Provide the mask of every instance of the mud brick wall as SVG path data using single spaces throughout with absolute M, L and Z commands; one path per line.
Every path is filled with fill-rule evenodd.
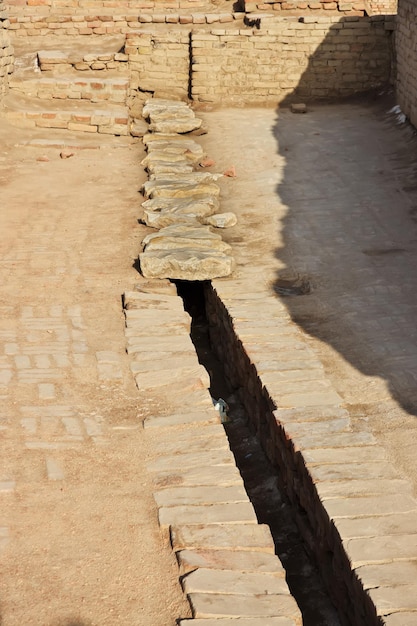
M 349 559 L 344 549 L 340 536 L 321 502 L 313 480 L 306 468 L 302 454 L 294 447 L 291 438 L 274 415 L 275 406 L 260 378 L 254 365 L 246 353 L 233 328 L 233 321 L 224 305 L 210 285 L 205 288 L 206 310 L 209 323 L 211 344 L 215 348 L 219 359 L 225 367 L 225 373 L 246 409 L 252 431 L 256 433 L 270 461 L 279 471 L 281 487 L 286 490 L 288 497 L 299 512 L 297 521 L 306 543 L 318 566 L 335 604 L 338 608 L 343 626 L 353 625 L 380 626 L 381 622 L 376 614 L 375 607 L 351 568 Z
M 365 10 L 368 15 L 376 15 L 381 14 L 388 15 L 397 13 L 398 4 L 397 0 L 365 0 Z
M 248 13 L 262 11 L 278 12 L 284 15 L 291 15 L 338 14 L 339 16 L 348 15 L 354 15 L 358 16 L 369 15 L 376 15 L 395 14 L 397 11 L 397 0 L 245 0 L 245 11 Z
M 416 26 L 417 20 L 417 3 L 413 0 L 400 0 L 397 19 L 396 32 L 397 74 L 397 100 L 402 110 L 410 120 L 413 125 L 417 127 L 417 30 Z
M 135 32 L 147 24 L 155 24 L 159 28 L 163 28 L 163 24 L 172 25 L 196 24 L 201 25 L 219 23 L 234 22 L 237 14 L 205 13 L 196 12 L 191 14 L 175 13 L 155 13 L 143 12 L 131 14 L 125 12 L 111 14 L 107 8 L 102 10 L 99 16 L 85 12 L 80 14 L 70 9 L 65 13 L 45 12 L 42 6 L 43 11 L 34 11 L 31 7 L 22 12 L 20 7 L 14 7 L 10 16 L 10 28 L 13 36 L 18 37 L 42 36 L 55 35 L 61 36 L 86 35 L 104 35 L 123 34 Z
M 9 34 L 9 26 L 10 24 L 5 4 L 0 0 L 0 98 L 6 92 L 8 83 L 8 75 L 12 72 L 14 60 L 13 51 L 13 47 L 11 46 Z
M 150 94 L 164 94 L 171 96 L 175 95 L 186 100 L 189 90 L 190 44 L 190 35 L 188 30 L 184 31 L 155 33 L 151 31 L 144 31 L 128 34 L 126 39 L 125 52 L 128 56 L 130 69 L 130 95 L 132 99 L 149 97 Z
M 26 14 L 28 7 L 39 13 L 47 11 L 61 12 L 68 13 L 69 8 L 71 12 L 83 13 L 87 11 L 106 10 L 113 12 L 118 9 L 127 12 L 127 10 L 163 13 L 188 10 L 198 11 L 199 10 L 215 10 L 215 4 L 209 0 L 8 0 L 9 7 L 24 7 Z
M 381 16 L 360 18 L 352 16 L 343 18 L 333 17 L 314 17 L 278 19 L 268 21 L 264 30 L 262 18 L 260 28 L 234 30 L 212 29 L 210 33 L 197 31 L 192 33 L 191 95 L 195 101 L 236 105 L 243 103 L 261 104 L 270 103 L 283 103 L 295 100 L 329 99 L 344 97 L 374 89 L 388 83 L 390 75 L 392 22 L 393 18 Z
M 270 11 L 282 13 L 284 15 L 326 14 L 351 15 L 361 16 L 365 15 L 365 3 L 361 0 L 267 0 L 246 0 L 245 5 L 245 12 L 249 13 L 261 11 Z

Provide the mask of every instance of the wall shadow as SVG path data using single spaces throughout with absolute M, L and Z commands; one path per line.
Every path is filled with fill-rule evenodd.
M 334 103 L 310 104 L 307 114 L 295 115 L 285 106 L 294 101 L 309 101 L 313 96 L 313 86 L 331 79 L 335 60 L 334 36 L 331 32 L 313 56 L 297 87 L 279 109 L 274 132 L 278 145 L 278 151 L 286 160 L 284 176 L 277 189 L 280 199 L 288 208 L 283 227 L 285 245 L 276 251 L 276 256 L 287 269 L 278 274 L 274 285 L 276 292 L 283 296 L 292 318 L 304 331 L 337 351 L 347 363 L 346 371 L 351 373 L 351 389 L 346 382 L 347 404 L 355 404 L 355 377 L 350 366 L 369 377 L 378 377 L 386 381 L 386 398 L 381 392 L 381 386 L 357 376 L 357 399 L 367 397 L 372 404 L 392 398 L 410 415 L 417 415 L 417 275 L 415 270 L 417 258 L 417 133 L 393 107 L 395 96 L 390 92 L 388 74 L 385 83 L 381 80 L 369 94 Z M 361 50 L 354 47 L 348 65 L 356 62 Z M 335 374 L 341 381 L 344 373 L 343 369 Z M 334 363 L 324 363 L 330 373 Z

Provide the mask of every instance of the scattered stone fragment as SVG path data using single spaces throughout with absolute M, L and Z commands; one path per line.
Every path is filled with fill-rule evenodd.
M 216 163 L 213 159 L 209 158 L 205 158 L 199 162 L 199 165 L 204 168 L 207 167 L 211 167 L 215 165 Z
M 224 171 L 223 174 L 224 176 L 229 177 L 236 177 L 236 171 L 235 166 L 231 166 L 231 167 Z
M 39 162 L 49 162 L 49 160 L 48 156 L 44 155 L 40 155 L 36 160 Z
M 213 226 L 217 228 L 227 228 L 235 226 L 237 223 L 237 219 L 236 215 L 232 212 L 226 212 L 224 213 L 220 213 L 205 217 L 201 223 Z
M 307 107 L 305 103 L 295 103 L 291 104 L 291 112 L 297 114 L 303 114 L 307 112 Z

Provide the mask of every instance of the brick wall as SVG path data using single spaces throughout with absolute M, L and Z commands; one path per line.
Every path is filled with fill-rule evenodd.
M 191 94 L 195 101 L 231 104 L 251 103 L 255 104 L 276 103 L 299 99 L 303 100 L 340 98 L 367 91 L 388 83 L 390 77 L 392 20 L 379 15 L 375 18 L 345 17 L 314 17 L 279 19 L 272 20 L 260 28 L 233 30 L 215 28 L 208 32 L 192 32 L 192 43 Z
M 413 0 L 400 0 L 399 4 L 397 20 L 396 41 L 397 71 L 397 96 L 398 102 L 402 110 L 408 117 L 413 125 L 417 127 L 417 30 L 416 26 L 417 16 L 417 3 Z
M 171 97 L 175 95 L 186 100 L 189 94 L 190 45 L 190 34 L 188 30 L 164 32 L 157 34 L 152 31 L 144 31 L 128 34 L 126 39 L 125 52 L 129 56 L 131 101 L 135 101 L 135 95 L 145 94 L 146 98 L 151 93 L 163 93 Z
M 296 100 L 334 99 L 372 90 L 388 83 L 390 78 L 393 18 L 373 17 L 319 17 L 266 19 L 265 29 L 262 20 L 258 27 L 210 28 L 155 33 L 151 30 L 128 34 L 126 47 L 131 71 L 131 97 L 166 92 L 186 99 L 189 94 L 194 101 L 229 105 L 252 104 L 256 105 L 285 103 Z
M 0 97 L 4 94 L 7 88 L 8 76 L 12 71 L 14 59 L 13 54 L 13 49 L 10 42 L 9 33 L 9 21 L 5 5 L 2 0 L 0 0 Z

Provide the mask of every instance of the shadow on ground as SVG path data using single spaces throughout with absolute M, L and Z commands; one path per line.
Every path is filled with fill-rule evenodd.
M 415 323 L 417 308 L 417 277 L 415 269 L 417 258 L 417 138 L 415 130 L 393 111 L 391 98 L 381 95 L 376 101 L 354 101 L 340 105 L 312 106 L 306 115 L 294 115 L 288 110 L 280 111 L 274 131 L 278 144 L 278 151 L 286 160 L 285 175 L 276 192 L 289 210 L 284 221 L 284 246 L 275 252 L 287 269 L 276 278 L 275 290 L 283 296 L 294 321 L 307 333 L 335 349 L 347 362 L 366 376 L 383 378 L 387 384 L 387 392 L 410 414 L 417 415 L 417 331 Z M 359 398 L 363 390 L 372 403 L 383 400 L 380 389 L 373 394 L 370 381 L 366 390 L 357 389 Z M 355 404 L 355 388 L 348 391 L 348 403 Z

